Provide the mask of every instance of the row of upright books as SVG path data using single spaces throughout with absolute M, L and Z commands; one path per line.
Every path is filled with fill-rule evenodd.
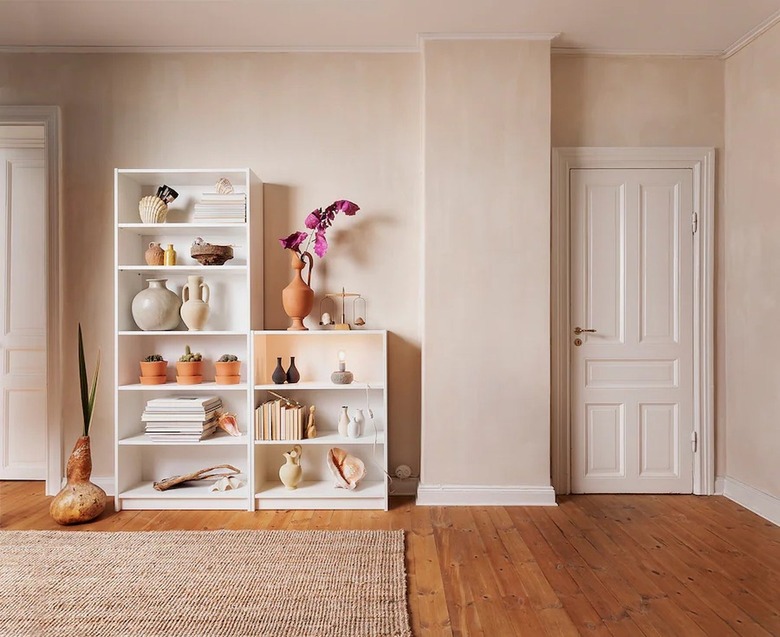
M 306 426 L 305 419 L 306 408 L 301 405 L 292 403 L 283 399 L 268 400 L 256 408 L 254 420 L 255 440 L 303 440 Z
M 178 397 L 156 398 L 147 401 L 141 420 L 145 425 L 145 435 L 154 442 L 197 442 L 210 436 L 216 431 L 218 416 L 222 408 L 222 400 L 215 396 L 180 396 Z
M 194 222 L 205 223 L 233 223 L 246 221 L 246 193 L 238 193 L 223 194 L 217 193 L 203 193 L 199 203 L 195 204 L 193 218 Z

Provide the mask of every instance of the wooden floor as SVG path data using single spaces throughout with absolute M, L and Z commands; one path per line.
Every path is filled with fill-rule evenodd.
M 780 529 L 721 496 L 563 496 L 555 508 L 495 507 L 416 507 L 411 499 L 396 499 L 390 512 L 120 512 L 107 511 L 96 521 L 73 530 L 264 529 L 402 529 L 407 531 L 407 561 L 410 613 L 415 636 L 480 635 L 491 637 L 522 635 L 724 636 L 780 636 Z M 61 529 L 50 520 L 41 482 L 0 482 L 0 529 Z

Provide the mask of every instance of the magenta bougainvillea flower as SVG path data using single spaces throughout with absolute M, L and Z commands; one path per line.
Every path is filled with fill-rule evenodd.
M 358 205 L 348 200 L 338 200 L 324 208 L 317 208 L 306 217 L 304 225 L 311 232 L 295 232 L 285 238 L 279 238 L 282 248 L 295 250 L 299 255 L 307 252 L 314 239 L 314 253 L 321 258 L 326 254 L 328 247 L 326 236 L 326 231 L 332 224 L 337 214 L 341 212 L 348 216 L 354 216 L 360 209 Z M 302 251 L 300 246 L 308 239 L 305 247 Z

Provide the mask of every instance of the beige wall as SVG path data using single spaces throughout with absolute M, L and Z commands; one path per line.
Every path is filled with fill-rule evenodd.
M 554 147 L 585 146 L 700 146 L 716 148 L 717 178 L 716 223 L 716 474 L 723 475 L 726 471 L 726 395 L 723 389 L 725 380 L 724 313 L 723 276 L 724 235 L 721 219 L 723 207 L 724 101 L 724 63 L 720 60 L 703 58 L 580 56 L 558 55 L 552 59 L 552 138 Z
M 549 485 L 549 271 L 550 61 L 548 41 L 431 41 L 424 46 L 424 135 L 425 239 L 422 482 L 427 485 Z
M 64 440 L 68 453 L 79 431 L 76 347 L 76 323 L 83 322 L 88 349 L 103 348 L 104 364 L 92 434 L 95 476 L 113 473 L 112 396 L 113 377 L 112 258 L 113 233 L 112 176 L 113 167 L 250 167 L 265 183 L 266 328 L 284 328 L 288 323 L 280 305 L 280 292 L 290 277 L 288 259 L 276 239 L 300 228 L 309 210 L 346 196 L 363 207 L 356 218 L 336 220 L 329 253 L 315 268 L 313 280 L 317 293 L 346 288 L 360 291 L 368 300 L 369 327 L 391 329 L 390 350 L 391 415 L 390 456 L 392 465 L 403 462 L 419 469 L 420 369 L 419 281 L 420 275 L 420 91 L 419 56 L 412 54 L 77 55 L 0 54 L 0 104 L 59 104 L 62 108 L 64 185 L 63 189 L 64 369 Z
M 725 256 L 727 432 L 728 476 L 776 497 L 780 497 L 780 471 L 777 466 L 780 455 L 780 427 L 777 422 L 780 411 L 780 341 L 778 335 L 780 308 L 780 267 L 778 194 L 780 189 L 780 131 L 778 124 L 780 109 L 780 27 L 776 26 L 726 61 L 726 142 L 728 150 L 726 164 L 726 212 L 724 216 Z

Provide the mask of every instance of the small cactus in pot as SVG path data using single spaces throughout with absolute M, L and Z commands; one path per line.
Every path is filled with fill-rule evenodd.
M 232 354 L 224 354 L 215 362 L 216 374 L 215 379 L 218 384 L 238 384 L 240 381 L 240 371 L 241 363 L 237 356 Z
M 167 379 L 167 363 L 160 354 L 153 354 L 145 357 L 140 363 L 141 373 L 140 379 L 141 384 L 150 385 L 164 384 Z
M 202 366 L 203 364 L 201 352 L 193 353 L 189 345 L 186 345 L 184 354 L 179 359 L 176 364 L 177 374 L 177 384 L 198 384 L 202 382 Z

